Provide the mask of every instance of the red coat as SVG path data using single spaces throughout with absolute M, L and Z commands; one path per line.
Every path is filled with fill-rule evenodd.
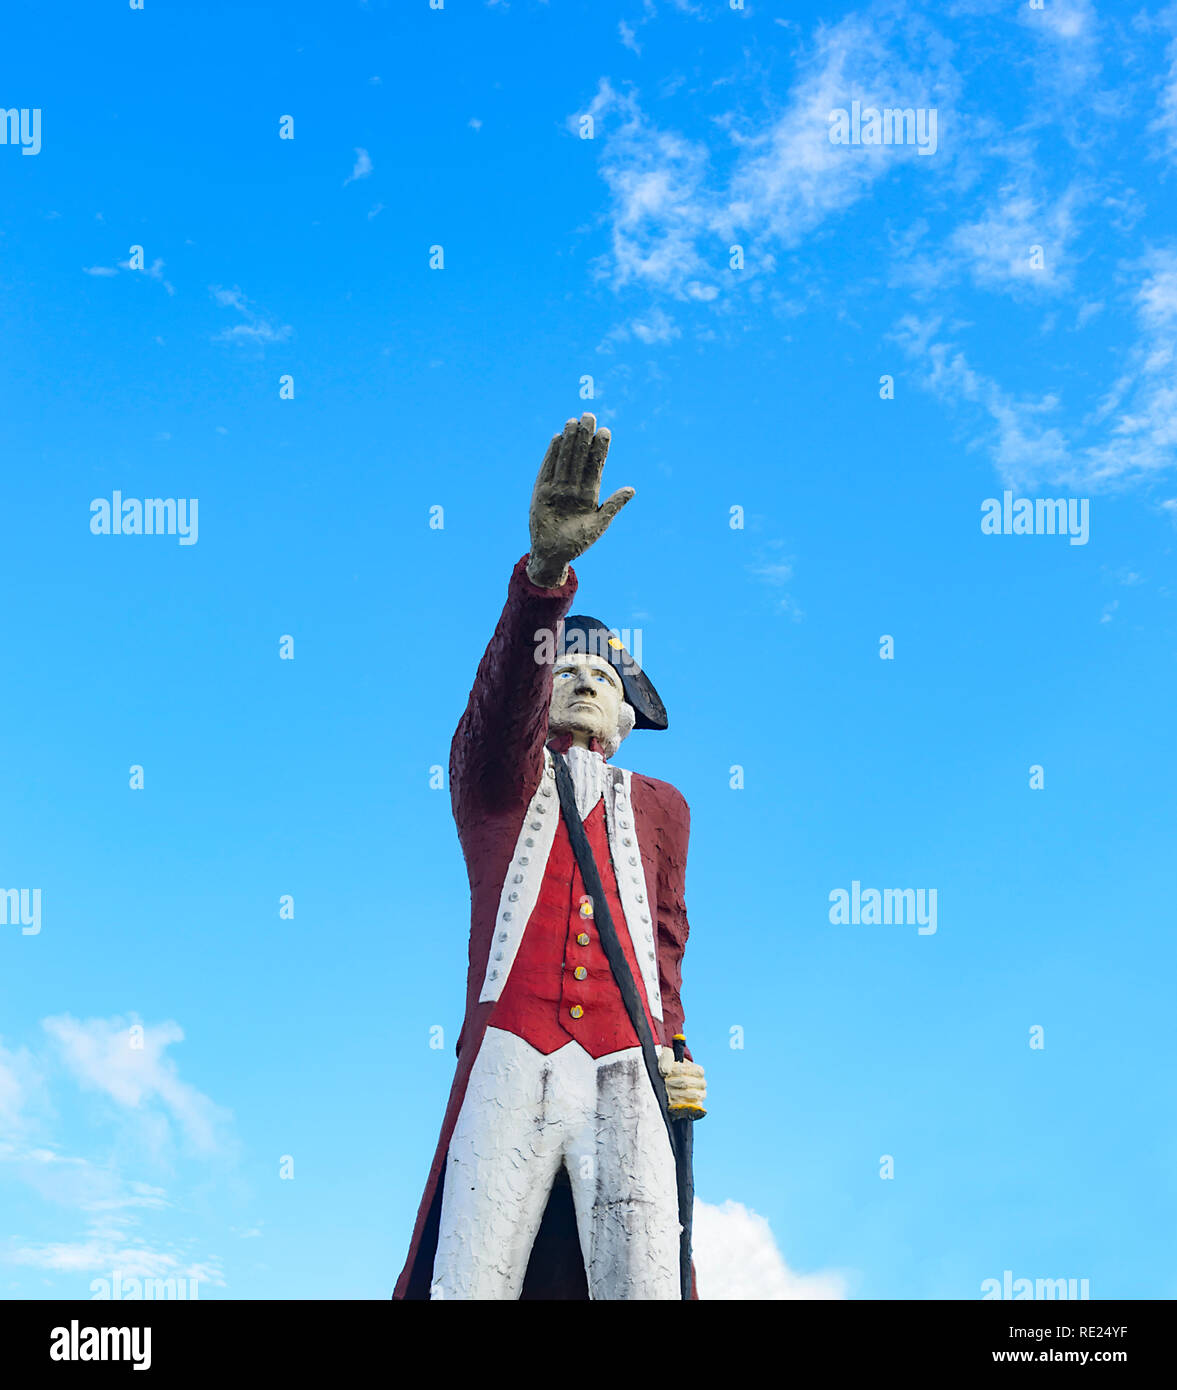
M 473 1064 L 499 999 L 480 1000 L 492 947 L 501 893 L 524 817 L 541 780 L 553 675 L 551 663 L 535 661 L 536 631 L 555 628 L 568 612 L 578 584 L 573 571 L 561 588 L 541 589 L 529 582 L 525 556 L 514 568 L 503 613 L 479 667 L 471 694 L 451 747 L 450 774 L 452 806 L 466 862 L 472 899 L 466 1010 L 457 1046 L 458 1064 L 405 1265 L 392 1296 L 397 1299 L 429 1299 L 448 1146 Z M 633 773 L 630 796 L 654 928 L 662 1022 L 655 1021 L 655 1042 L 667 1045 L 684 1024 L 680 997 L 682 957 L 689 929 L 683 898 L 690 814 L 683 795 L 667 783 Z M 522 1297 L 588 1297 L 570 1198 L 559 1209 L 555 1193 L 536 1243 Z

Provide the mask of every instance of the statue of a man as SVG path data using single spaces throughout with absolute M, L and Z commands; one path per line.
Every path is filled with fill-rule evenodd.
M 683 890 L 690 814 L 683 796 L 669 784 L 613 767 L 609 761 L 632 728 L 666 728 L 665 710 L 648 678 L 614 635 L 593 619 L 567 616 L 578 583 L 569 563 L 596 542 L 635 492 L 625 487 L 597 505 L 610 434 L 587 413 L 552 439 L 535 484 L 530 513 L 531 550 L 513 570 L 503 614 L 482 660 L 450 753 L 451 800 L 471 883 L 472 909 L 466 1012 L 458 1047 L 459 1065 L 396 1298 L 495 1299 L 537 1298 L 674 1299 L 682 1298 L 675 1158 L 652 1075 L 661 1074 L 671 1106 L 697 1106 L 706 1097 L 702 1068 L 690 1060 L 674 1061 L 670 1043 L 682 1031 L 681 963 L 688 932 Z M 612 930 L 580 873 L 585 839 L 591 849 Z M 628 1013 L 616 974 L 617 941 L 633 981 Z M 584 826 L 579 849 L 561 812 L 561 790 Z M 613 968 L 602 937 L 612 931 Z

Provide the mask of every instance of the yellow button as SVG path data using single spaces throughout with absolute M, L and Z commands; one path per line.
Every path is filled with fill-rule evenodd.
M 571 1016 L 575 1019 L 579 1019 L 583 1016 L 584 1010 L 580 1005 L 575 1005 L 570 1009 Z
M 581 904 L 580 911 L 581 915 L 587 918 L 591 918 L 594 914 L 593 910 L 593 906 L 591 902 L 586 902 Z
M 590 938 L 588 934 L 584 932 L 580 932 L 575 939 L 580 946 L 586 946 L 590 944 Z
M 582 980 L 586 978 L 588 973 L 586 968 L 582 966 L 577 966 L 574 971 L 574 975 L 577 980 Z

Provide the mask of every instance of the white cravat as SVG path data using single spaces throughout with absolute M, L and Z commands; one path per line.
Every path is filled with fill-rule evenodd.
M 576 806 L 582 820 L 586 819 L 603 794 L 608 776 L 607 765 L 601 753 L 573 744 L 565 754 L 575 791 Z

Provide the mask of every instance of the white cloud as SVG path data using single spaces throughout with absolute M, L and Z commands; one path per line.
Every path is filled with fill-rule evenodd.
M 623 46 L 640 56 L 642 47 L 637 42 L 634 29 L 622 19 L 618 26 L 619 37 Z
M 778 541 L 770 541 L 767 549 L 775 554 L 777 558 L 771 558 L 766 555 L 758 558 L 757 562 L 746 567 L 753 576 L 770 589 L 779 590 L 792 580 L 794 573 L 793 560 L 779 557 L 785 543 Z M 793 596 L 788 593 L 776 596 L 774 610 L 796 622 L 800 622 L 804 616 L 804 611 Z
M 663 310 L 656 307 L 643 318 L 634 319 L 629 326 L 631 332 L 642 342 L 648 344 L 669 342 L 680 336 L 680 330 Z
M 980 287 L 1014 293 L 1059 292 L 1069 286 L 1068 260 L 1069 246 L 1075 234 L 1074 210 L 1081 197 L 1076 185 L 1044 205 L 1021 185 L 1007 185 L 1001 189 L 979 219 L 956 228 L 948 244 Z
M 241 291 L 235 287 L 231 291 L 218 286 L 213 286 L 210 291 L 217 303 L 223 306 L 237 308 L 243 313 L 247 312 L 247 303 Z
M 214 341 L 237 342 L 252 342 L 262 344 L 280 342 L 288 339 L 291 332 L 289 326 L 276 327 L 266 322 L 257 322 L 245 324 L 239 324 L 224 330 L 214 337 Z
M 171 284 L 162 274 L 165 263 L 161 258 L 156 258 L 151 265 L 140 268 L 133 267 L 130 260 L 119 262 L 119 267 L 128 271 L 132 270 L 162 284 L 170 297 L 175 294 L 174 288 Z
M 607 264 L 597 267 L 617 288 L 638 280 L 680 296 L 685 281 L 710 279 L 709 267 L 695 244 L 710 220 L 711 197 L 706 188 L 708 154 L 704 146 L 673 132 L 659 130 L 645 117 L 634 94 L 617 92 L 605 78 L 587 111 L 603 144 L 601 172 L 612 196 L 609 210 L 611 253 Z M 576 130 L 576 117 L 569 124 Z
M 1047 422 L 1060 404 L 1055 396 L 1046 396 L 1038 400 L 1013 398 L 994 380 L 973 369 L 962 350 L 940 337 L 940 319 L 921 320 L 910 315 L 903 317 L 892 336 L 917 363 L 917 383 L 955 406 L 965 403 L 980 407 L 990 418 L 993 427 L 983 441 L 989 445 L 996 466 L 1004 481 L 1013 487 L 1030 486 L 1041 479 L 1066 475 L 1072 467 L 1068 441 L 1058 427 Z
M 137 1278 L 198 1280 L 202 1284 L 224 1287 L 225 1282 L 219 1260 L 192 1262 L 174 1249 L 155 1249 L 140 1239 L 115 1231 L 94 1226 L 83 1239 L 72 1242 L 53 1242 L 15 1247 L 5 1256 L 8 1262 L 60 1274 L 112 1278 L 116 1270 L 123 1280 Z
M 27 1050 L 11 1051 L 0 1044 L 0 1157 L 3 1157 L 3 1145 L 28 1132 L 31 1124 L 29 1110 L 32 1099 L 42 1088 L 42 1078 L 35 1060 Z
M 635 339 L 647 345 L 664 344 L 673 341 L 681 336 L 681 329 L 660 306 L 655 306 L 644 314 L 612 328 L 598 346 L 597 352 L 612 353 L 614 343 L 625 342 Z
M 1085 471 L 1094 486 L 1129 481 L 1171 469 L 1177 457 L 1177 350 L 1177 248 L 1151 249 L 1133 269 L 1141 276 L 1134 298 L 1139 336 L 1128 351 L 1123 372 L 1089 420 L 1093 424 L 1107 422 L 1105 439 L 1085 451 Z
M 290 338 L 293 329 L 288 325 L 276 325 L 262 317 L 238 288 L 226 289 L 219 286 L 211 286 L 210 291 L 217 304 L 235 309 L 244 317 L 245 322 L 230 327 L 213 336 L 213 341 L 264 344 L 284 341 Z
M 846 1298 L 846 1277 L 832 1270 L 806 1276 L 788 1269 L 766 1219 L 739 1203 L 728 1200 L 717 1206 L 696 1199 L 693 1222 L 693 1253 L 700 1300 L 825 1300 Z
M 606 77 L 588 108 L 602 152 L 599 168 L 610 193 L 610 251 L 604 269 L 616 288 L 635 281 L 680 297 L 716 299 L 720 270 L 726 276 L 729 244 L 760 240 L 760 250 L 746 265 L 744 278 L 775 268 L 771 245 L 795 246 L 827 218 L 849 207 L 898 166 L 914 164 L 916 178 L 935 177 L 931 166 L 945 162 L 944 118 L 959 83 L 944 44 L 930 27 L 915 18 L 903 28 L 882 12 L 869 18 L 856 15 L 819 30 L 785 108 L 762 128 L 748 133 L 731 117 L 716 122 L 729 136 L 716 150 L 655 123 L 642 109 L 635 91 L 617 92 Z M 934 158 L 920 157 L 914 145 L 844 146 L 830 142 L 830 112 L 856 100 L 869 107 L 936 108 L 940 148 Z M 725 176 L 716 166 L 722 157 L 732 166 Z M 568 121 L 570 130 L 578 131 L 579 113 Z
M 1132 299 L 1136 316 L 1136 336 L 1127 349 L 1120 374 L 1069 438 L 1057 421 L 1060 404 L 1058 396 L 1016 397 L 971 365 L 963 351 L 941 335 L 941 320 L 904 316 L 892 337 L 917 364 L 917 382 L 954 406 L 973 404 L 989 416 L 992 427 L 984 440 L 1005 483 L 1016 488 L 1055 482 L 1095 490 L 1120 486 L 1172 469 L 1177 456 L 1177 248 L 1154 249 L 1123 271 L 1137 277 Z
M 367 150 L 357 147 L 355 151 L 356 157 L 352 172 L 343 182 L 345 187 L 352 182 L 368 177 L 372 173 L 373 165 Z
M 1052 119 L 1063 118 L 1066 125 L 1074 124 L 1075 111 L 1065 109 L 1075 95 L 1081 93 L 1084 98 L 1082 116 L 1086 117 L 1093 107 L 1106 109 L 1113 97 L 1094 88 L 1100 73 L 1098 19 L 1091 0 L 1048 0 L 1040 9 L 1033 9 L 1027 4 L 1019 5 L 1015 12 L 1020 24 L 1037 34 L 1041 46 L 1034 56 L 1037 85 L 1041 92 L 1053 100 L 1052 110 L 1042 113 Z
M 1165 56 L 1168 67 L 1162 83 L 1157 103 L 1158 113 L 1149 126 L 1149 133 L 1159 135 L 1163 146 L 1163 151 L 1170 161 L 1177 161 L 1177 36 L 1166 47 Z
M 82 268 L 83 273 L 94 277 L 107 278 L 116 277 L 120 269 L 134 272 L 162 284 L 169 296 L 174 296 L 175 292 L 173 285 L 164 277 L 163 270 L 165 263 L 161 258 L 156 258 L 151 265 L 140 268 L 133 267 L 130 260 L 120 262 L 114 267 L 96 265 Z
M 158 1120 L 167 1115 L 194 1149 L 207 1155 L 221 1148 L 221 1130 L 228 1116 L 207 1097 L 180 1077 L 176 1063 L 164 1053 L 171 1044 L 184 1040 L 183 1030 L 171 1020 L 157 1025 L 138 1025 L 137 1019 L 93 1019 L 82 1022 L 67 1014 L 43 1019 L 42 1027 L 57 1043 L 64 1063 L 84 1087 L 104 1093 L 121 1108 L 154 1118 L 156 1133 L 163 1132 Z M 141 1035 L 132 1038 L 131 1024 L 142 1028 Z M 141 1047 L 132 1045 L 141 1036 Z
M 0 1261 L 53 1274 L 110 1276 L 117 1268 L 126 1277 L 193 1277 L 214 1286 L 224 1283 L 218 1258 L 194 1262 L 189 1252 L 192 1242 L 152 1244 L 136 1233 L 146 1218 L 158 1223 L 166 1209 L 177 1210 L 162 1187 L 126 1177 L 108 1156 L 99 1161 L 65 1153 L 47 1133 L 49 1119 L 57 1118 L 46 1078 L 61 1070 L 26 1050 L 12 1051 L 0 1046 L 0 1186 L 14 1180 L 57 1212 L 64 1208 L 77 1214 L 83 1233 L 76 1239 L 31 1242 L 14 1237 L 0 1245 Z M 224 1113 L 193 1088 L 180 1081 L 162 1049 L 181 1036 L 174 1023 L 146 1029 L 144 1051 L 132 1053 L 139 1061 L 127 1063 L 129 1035 L 122 1019 L 77 1022 L 68 1016 L 42 1021 L 68 1070 L 85 1088 L 103 1091 L 135 1124 L 154 1106 L 163 1125 L 178 1124 L 195 1148 L 208 1153 L 210 1141 L 218 1139 Z M 150 1156 L 142 1143 L 127 1144 L 125 1134 L 121 1148 L 143 1161 Z
M 915 163 L 918 177 L 931 177 L 935 166 L 949 157 L 944 147 L 946 109 L 957 88 L 957 78 L 936 35 L 912 18 L 901 38 L 892 21 L 881 13 L 870 16 L 851 15 L 829 28 L 820 29 L 786 109 L 768 129 L 745 140 L 732 182 L 727 214 L 734 227 L 767 231 L 784 246 L 794 245 L 828 217 L 849 207 L 900 164 Z M 938 148 L 935 157 L 921 157 L 912 145 L 843 146 L 830 142 L 830 112 L 849 108 L 855 99 L 864 107 L 936 108 Z M 900 48 L 920 49 L 926 50 L 915 67 L 906 62 Z

